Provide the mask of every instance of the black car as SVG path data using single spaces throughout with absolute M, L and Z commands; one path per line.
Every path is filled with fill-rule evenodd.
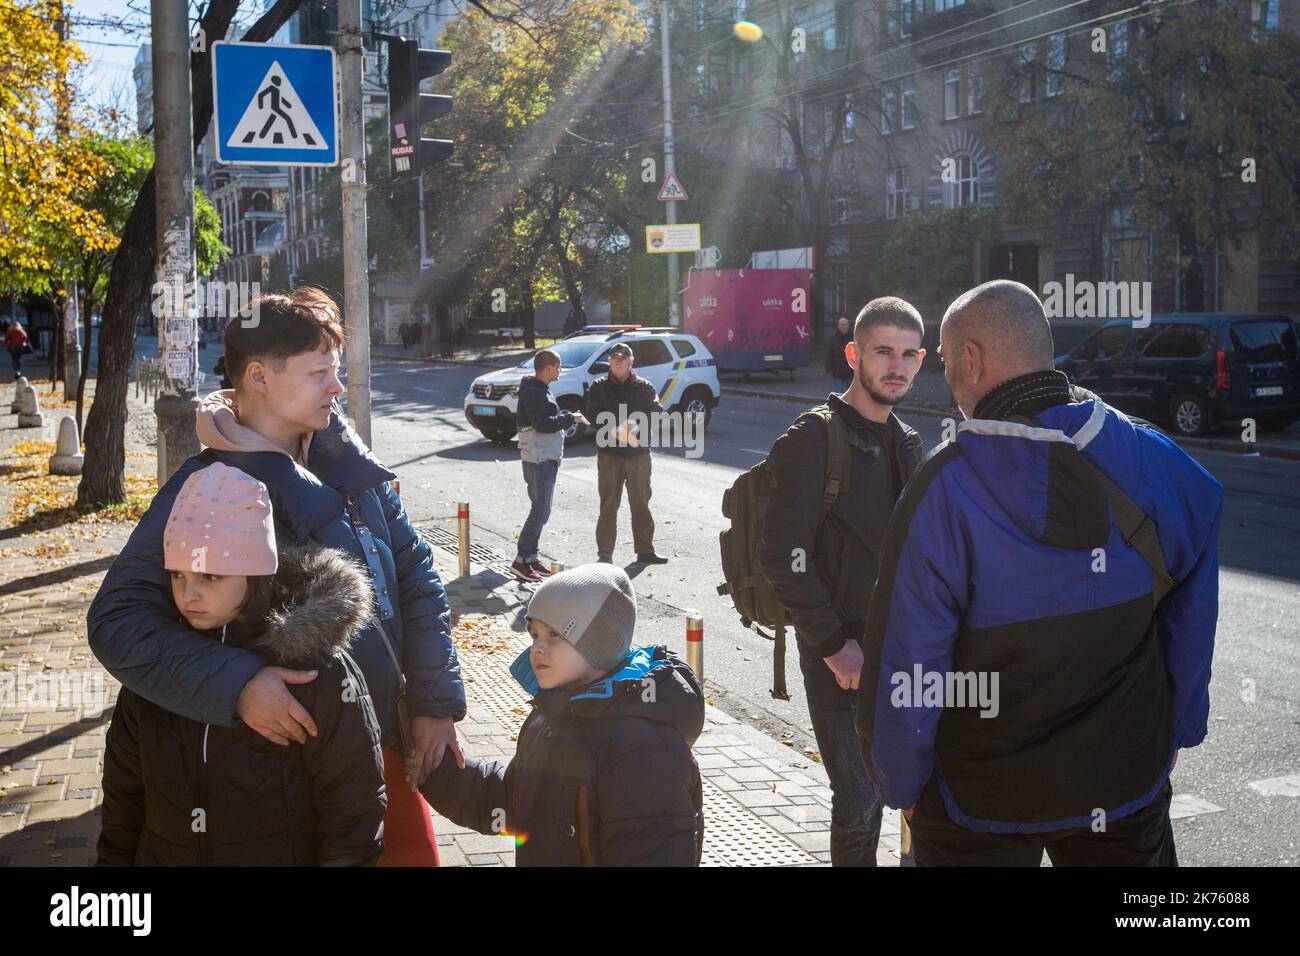
M 1108 323 L 1055 361 L 1056 368 L 1066 373 L 1073 382 L 1092 391 L 1121 410 L 1155 421 L 1169 423 L 1179 435 L 1199 436 L 1221 425 L 1235 425 L 1245 418 L 1254 419 L 1261 430 L 1283 429 L 1300 417 L 1300 352 L 1295 319 L 1286 315 L 1169 314 L 1153 316 L 1149 326 L 1136 329 L 1129 319 Z

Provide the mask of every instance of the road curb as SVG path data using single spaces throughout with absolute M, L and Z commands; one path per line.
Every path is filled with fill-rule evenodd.
M 1183 448 L 1208 450 L 1245 457 L 1248 453 L 1242 451 L 1243 443 L 1220 439 L 1190 438 L 1170 435 L 1168 436 Z M 781 393 L 724 385 L 721 390 L 726 394 L 765 399 L 806 406 L 816 403 L 816 398 L 788 393 Z M 1255 451 L 1259 457 L 1283 460 L 1300 461 L 1300 448 L 1294 448 L 1256 443 Z M 918 414 L 941 418 L 957 416 L 954 410 L 931 406 L 901 404 L 898 411 L 909 414 Z
M 440 357 L 397 356 L 380 353 L 372 353 L 372 360 L 381 360 L 425 364 L 437 364 L 458 366 L 469 365 L 487 367 L 499 369 L 511 367 L 511 363 L 499 364 L 480 359 L 448 359 Z

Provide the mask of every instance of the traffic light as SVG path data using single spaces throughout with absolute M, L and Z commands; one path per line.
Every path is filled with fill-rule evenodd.
M 409 40 L 402 37 L 384 37 L 389 44 L 388 81 L 390 105 L 390 136 L 393 179 L 415 178 L 427 164 L 446 160 L 453 152 L 453 141 L 423 137 L 422 130 L 424 124 L 450 113 L 453 103 L 452 96 L 420 93 L 420 81 L 445 71 L 453 57 L 450 51 L 420 48 L 417 40 Z

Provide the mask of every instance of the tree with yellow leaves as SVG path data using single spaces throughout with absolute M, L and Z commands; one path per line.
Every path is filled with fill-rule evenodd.
M 102 248 L 116 241 L 100 213 L 81 205 L 108 167 L 99 156 L 87 147 L 69 103 L 68 74 L 86 58 L 82 50 L 59 31 L 63 5 L 52 0 L 7 0 L 0 4 L 0 291 L 50 292 L 59 278 L 59 258 L 70 236 L 85 250 Z

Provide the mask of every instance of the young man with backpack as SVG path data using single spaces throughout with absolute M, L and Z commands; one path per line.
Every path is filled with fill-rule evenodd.
M 774 446 L 764 466 L 769 475 L 757 544 L 756 566 L 795 629 L 802 674 L 815 736 L 832 788 L 831 857 L 833 866 L 875 866 L 881 819 L 881 800 L 862 760 L 855 724 L 858 679 L 864 661 L 860 643 L 876 566 L 893 505 L 921 459 L 920 436 L 894 416 L 892 409 L 907 393 L 923 359 L 923 321 L 916 309 L 904 300 L 889 297 L 872 300 L 860 311 L 845 355 L 854 378 L 844 395 L 830 394 L 826 403 L 802 414 Z

